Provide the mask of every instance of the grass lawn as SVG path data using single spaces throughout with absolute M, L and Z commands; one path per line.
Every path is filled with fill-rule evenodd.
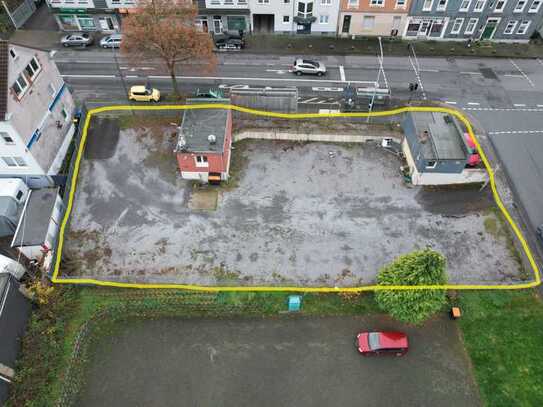
M 514 291 L 465 292 L 460 298 L 463 314 L 460 324 L 463 333 L 465 345 L 472 362 L 482 398 L 487 406 L 543 406 L 543 305 L 541 299 L 534 290 Z

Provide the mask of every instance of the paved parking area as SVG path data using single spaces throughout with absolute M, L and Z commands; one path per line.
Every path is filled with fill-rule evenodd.
M 373 284 L 378 270 L 400 254 L 430 245 L 447 256 L 449 281 L 456 283 L 506 283 L 518 279 L 518 264 L 508 247 L 508 238 L 491 210 L 493 204 L 489 190 L 458 188 L 437 191 L 405 186 L 399 174 L 399 160 L 375 144 L 355 145 L 246 141 L 236 144 L 233 153 L 243 174 L 236 188 L 220 190 L 216 211 L 199 211 L 190 206 L 193 187 L 177 175 L 173 149 L 175 141 L 170 130 L 122 130 L 117 141 L 118 128 L 109 121 L 93 124 L 81 170 L 70 229 L 64 252 L 63 272 L 67 274 L 133 282 L 171 282 L 192 284 L 349 286 Z
M 480 406 L 477 389 L 454 322 L 446 319 L 433 320 L 420 328 L 409 328 L 380 317 L 346 317 L 342 318 L 305 318 L 202 320 L 169 319 L 133 322 L 121 328 L 119 334 L 107 337 L 97 343 L 84 389 L 76 405 L 83 407 L 108 406 L 236 406 L 384 406 L 395 405 L 420 407 L 427 406 Z M 362 357 L 357 353 L 354 344 L 356 334 L 361 330 L 376 329 L 401 329 L 409 334 L 410 352 L 404 357 Z

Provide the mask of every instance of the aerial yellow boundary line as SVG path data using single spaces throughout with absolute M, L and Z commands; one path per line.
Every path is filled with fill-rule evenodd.
M 52 281 L 59 284 L 71 284 L 105 286 L 123 288 L 156 289 L 182 289 L 200 291 L 267 291 L 310 292 L 352 292 L 391 290 L 453 289 L 458 290 L 500 290 L 525 289 L 538 286 L 541 282 L 540 272 L 525 238 L 505 207 L 497 191 L 494 174 L 488 159 L 474 133 L 471 123 L 463 114 L 454 109 L 442 107 L 405 107 L 384 111 L 379 111 L 368 113 L 309 113 L 305 114 L 295 113 L 283 113 L 262 111 L 228 104 L 214 104 L 137 106 L 128 105 L 116 106 L 106 106 L 89 110 L 85 118 L 81 142 L 77 152 L 69 197 L 65 214 L 61 224 Z M 523 283 L 507 285 L 479 285 L 457 284 L 409 286 L 407 285 L 374 285 L 355 287 L 316 287 L 280 286 L 206 286 L 183 284 L 149 284 L 114 282 L 85 278 L 61 278 L 59 274 L 65 229 L 72 210 L 81 159 L 85 146 L 90 121 L 93 115 L 106 112 L 135 110 L 139 111 L 184 110 L 188 109 L 227 109 L 259 116 L 290 119 L 349 117 L 382 117 L 396 115 L 408 112 L 441 112 L 453 115 L 465 125 L 479 152 L 483 163 L 488 173 L 493 196 L 497 205 L 512 228 L 515 235 L 518 239 L 533 271 L 534 281 Z

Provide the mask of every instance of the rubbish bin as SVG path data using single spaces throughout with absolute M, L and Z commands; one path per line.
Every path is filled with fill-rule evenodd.
M 302 297 L 299 295 L 290 295 L 288 298 L 288 311 L 291 312 L 295 312 L 300 311 L 301 307 L 301 303 Z

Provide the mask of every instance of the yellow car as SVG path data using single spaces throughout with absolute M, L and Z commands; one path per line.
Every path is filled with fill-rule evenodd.
M 145 86 L 131 86 L 128 96 L 129 100 L 145 102 L 158 102 L 160 99 L 160 91 L 156 89 L 152 88 L 148 88 Z

